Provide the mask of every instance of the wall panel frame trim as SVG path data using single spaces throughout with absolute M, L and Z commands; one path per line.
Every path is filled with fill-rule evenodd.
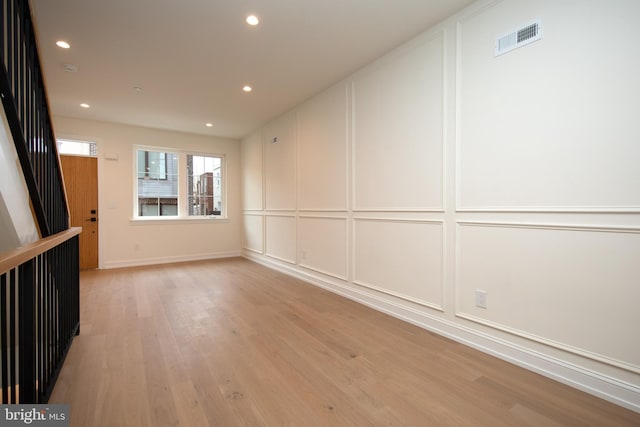
M 462 29 L 464 22 L 478 16 L 504 0 L 495 0 L 483 6 L 471 13 L 458 20 L 455 25 L 455 120 L 455 137 L 454 151 L 455 175 L 454 179 L 455 191 L 455 212 L 463 212 L 460 198 L 461 192 L 461 178 L 460 174 L 461 168 L 461 132 L 462 106 L 461 108 L 462 98 L 461 90 L 462 86 Z
M 611 232 L 636 234 L 640 233 L 640 227 L 611 225 L 580 224 L 558 223 L 543 223 L 512 221 L 490 221 L 468 220 L 457 220 L 455 224 L 463 226 L 495 227 L 502 228 L 517 228 L 536 229 L 559 230 L 581 231 L 600 232 Z
M 284 262 L 288 264 L 295 265 L 296 263 L 296 259 L 295 255 L 292 259 L 288 259 L 277 255 L 269 251 L 269 241 L 268 239 L 269 235 L 268 218 L 285 218 L 290 219 L 294 221 L 295 234 L 293 242 L 294 245 L 297 245 L 297 214 L 293 211 L 287 210 L 286 213 L 284 211 L 280 212 L 274 212 L 272 211 L 264 213 L 264 255 L 270 258 Z M 294 248 L 294 253 L 297 253 L 297 248 L 298 247 Z
M 353 217 L 353 224 L 354 222 L 352 237 L 352 252 L 351 256 L 352 262 L 351 270 L 353 275 L 352 284 L 382 293 L 418 305 L 444 313 L 444 303 L 445 287 L 444 274 L 446 266 L 445 247 L 445 242 L 446 238 L 445 233 L 444 220 L 409 219 L 399 218 L 367 217 Z M 440 299 L 439 303 L 431 302 L 400 293 L 385 289 L 362 280 L 356 279 L 356 258 L 355 254 L 356 246 L 356 237 L 355 222 L 368 222 L 401 223 L 427 224 L 440 226 L 442 233 L 442 238 L 440 242 L 440 247 L 442 258 L 440 267 L 441 271 L 440 290 Z
M 251 248 L 246 246 L 243 237 L 243 241 L 242 250 L 252 252 L 258 254 L 265 254 L 265 247 L 264 249 L 265 242 L 265 226 L 264 224 L 265 220 L 265 216 L 262 211 L 252 211 L 248 210 L 243 212 L 243 217 L 258 217 L 262 219 L 262 225 L 261 223 L 262 229 L 261 235 L 262 241 L 262 249 L 257 249 Z
M 350 204 L 352 212 L 407 212 L 444 213 L 446 204 L 447 180 L 446 181 L 447 167 L 446 141 L 448 137 L 447 125 L 448 91 L 446 90 L 447 84 L 447 30 L 443 28 L 436 31 L 431 31 L 415 38 L 401 47 L 392 51 L 368 66 L 352 75 L 349 79 L 349 115 L 351 120 L 348 127 L 350 135 L 350 154 L 349 159 L 351 165 L 350 182 Z M 440 39 L 442 50 L 440 59 L 442 63 L 441 70 L 442 75 L 441 108 L 442 118 L 440 123 L 441 131 L 439 136 L 441 153 L 440 158 L 440 199 L 437 206 L 390 206 L 386 207 L 374 206 L 358 206 L 356 186 L 356 122 L 357 118 L 356 111 L 356 79 L 376 68 L 384 66 L 393 60 L 420 46 L 439 39 Z
M 372 290 L 409 302 L 428 308 L 439 311 L 440 312 L 444 312 L 444 309 L 441 304 L 436 304 L 399 293 L 390 291 L 376 286 L 362 281 L 353 280 L 353 284 Z
M 640 206 L 506 206 L 484 207 L 462 207 L 459 199 L 457 197 L 456 204 L 456 212 L 463 212 L 480 213 L 484 212 L 495 213 L 570 213 L 617 214 L 633 214 L 640 213 Z M 456 194 L 460 194 L 458 190 Z
M 493 322 L 465 313 L 456 312 L 456 317 L 486 326 L 543 344 L 580 356 L 617 367 L 640 375 L 640 366 L 631 364 L 586 350 L 555 341 L 497 323 Z
M 279 210 L 271 210 L 269 211 L 265 211 L 264 214 L 265 217 L 283 217 L 296 218 L 296 214 L 295 211 L 287 210 L 277 211 Z
M 346 282 L 348 281 L 348 277 L 325 271 L 316 267 L 310 266 L 304 263 L 305 262 L 300 262 L 298 265 L 301 267 L 314 272 L 330 277 Z
M 349 244 L 348 231 L 349 225 L 347 216 L 329 216 L 305 214 L 298 215 L 298 219 L 309 219 L 332 220 L 344 222 L 346 231 L 345 248 L 345 254 L 348 254 L 349 250 Z M 345 275 L 336 274 L 317 267 L 315 267 L 305 263 L 303 259 L 297 264 L 306 269 L 331 277 L 347 282 L 349 279 L 349 274 L 348 261 L 345 260 L 345 264 L 344 265 L 346 273 Z M 298 231 L 298 238 L 300 238 L 300 231 Z M 300 221 L 298 221 L 298 226 L 300 226 Z M 300 242 L 297 243 L 300 247 Z M 335 210 L 330 212 L 336 212 Z
M 363 213 L 368 212 L 378 213 L 379 212 L 388 212 L 421 213 L 443 213 L 446 211 L 442 208 L 416 208 L 410 207 L 386 208 L 377 208 L 373 207 L 371 208 L 354 208 L 351 212 L 359 212 Z
M 466 127 L 473 115 L 473 111 L 468 113 L 466 109 L 471 104 L 470 100 L 478 98 L 475 93 L 467 94 L 474 91 L 474 86 L 480 86 L 477 81 L 482 81 L 484 86 L 490 86 L 492 82 L 485 82 L 481 79 L 486 75 L 475 76 L 467 79 L 466 70 L 471 70 L 478 73 L 478 60 L 470 56 L 476 46 L 467 47 L 464 35 L 469 34 L 467 40 L 474 40 L 473 21 L 485 14 L 493 16 L 492 24 L 496 26 L 496 21 L 500 22 L 495 16 L 506 15 L 507 21 L 504 25 L 506 30 L 509 24 L 518 24 L 519 22 L 508 19 L 508 14 L 503 10 L 509 8 L 509 3 L 502 0 L 497 0 L 486 3 L 466 14 L 455 22 L 456 41 L 455 54 L 455 140 L 454 148 L 455 164 L 455 212 L 529 213 L 554 213 L 635 214 L 640 213 L 640 207 L 637 197 L 629 198 L 632 193 L 632 183 L 637 181 L 638 174 L 621 176 L 616 182 L 618 188 L 627 188 L 626 197 L 606 198 L 601 195 L 607 194 L 607 190 L 601 188 L 594 196 L 585 199 L 565 200 L 560 196 L 548 198 L 544 197 L 534 203 L 524 203 L 520 204 L 502 195 L 498 197 L 507 199 L 501 200 L 469 200 L 472 187 L 467 188 L 474 180 L 472 175 L 464 175 L 468 168 L 463 163 L 463 158 L 472 158 L 473 154 L 465 156 L 465 142 L 472 141 L 477 136 L 472 132 L 473 128 Z M 544 49 L 550 49 L 561 41 L 559 35 L 564 31 L 570 30 L 555 28 L 555 40 L 551 43 L 549 32 L 548 45 Z M 553 182 L 544 187 L 534 187 L 538 195 L 551 193 L 554 188 Z M 624 153 L 634 142 L 631 135 L 627 146 L 617 146 L 607 151 Z M 515 178 L 505 174 L 494 181 L 509 182 Z M 611 159 L 610 163 L 622 157 L 630 157 L 623 154 Z M 564 187 L 565 193 L 572 194 L 571 187 Z M 523 52 L 521 60 L 532 59 Z M 516 161 L 505 160 L 499 163 L 506 164 Z M 469 147 L 477 146 L 481 143 L 471 143 Z M 556 181 L 556 186 L 561 187 L 562 182 Z M 545 52 L 549 56 L 553 56 L 554 52 Z M 544 4 L 537 7 L 544 10 Z M 616 170 L 615 166 L 610 166 L 612 171 Z M 517 69 L 512 69 L 513 73 L 518 73 Z M 522 76 L 523 82 L 528 76 Z M 517 135 L 513 135 L 512 139 L 517 139 Z M 575 147 L 585 146 L 581 143 Z M 589 26 L 591 22 L 583 24 Z M 488 44 L 494 40 L 487 40 Z M 574 138 L 580 140 L 579 135 Z M 592 158 L 599 158 L 594 154 Z M 485 188 L 492 188 L 490 184 Z M 633 168 L 628 166 L 625 170 Z M 589 44 L 589 39 L 584 42 Z M 509 63 L 505 67 L 513 65 Z M 500 10 L 491 11 L 495 8 Z M 596 197 L 599 193 L 600 198 Z
M 333 216 L 329 215 L 313 214 L 301 214 L 300 213 L 299 218 L 312 219 L 327 219 L 344 220 L 348 220 L 348 217 L 346 215 L 338 216 L 339 215 Z M 344 212 L 334 211 L 325 211 L 328 213 L 330 212 L 338 214 L 344 214 Z M 313 212 L 317 212 L 319 211 L 315 211 Z
M 595 352 L 553 340 L 519 329 L 507 326 L 501 323 L 481 318 L 472 314 L 463 312 L 460 307 L 460 278 L 461 274 L 459 270 L 461 261 L 460 227 L 480 227 L 505 228 L 562 231 L 574 231 L 596 233 L 619 233 L 640 235 L 640 227 L 572 224 L 514 222 L 458 220 L 456 224 L 455 251 L 455 279 L 454 283 L 455 305 L 455 316 L 479 324 L 552 347 L 583 357 L 600 362 L 635 373 L 640 375 L 640 365 L 630 363 Z
M 345 113 L 344 154 L 345 188 L 343 207 L 336 209 L 332 209 L 313 207 L 301 207 L 301 200 L 302 181 L 301 176 L 301 164 L 302 150 L 300 146 L 301 137 L 300 136 L 300 111 L 308 101 L 295 108 L 297 149 L 296 158 L 296 169 L 298 178 L 297 183 L 297 203 L 299 212 L 348 212 L 349 208 L 349 185 L 350 175 L 349 171 L 351 138 L 350 139 L 351 125 L 351 85 L 348 80 L 344 80 L 339 83 L 327 89 L 324 93 L 338 87 L 343 87 Z
M 306 208 L 304 209 L 298 209 L 298 212 L 313 213 L 313 212 L 330 213 L 346 214 L 349 211 L 346 209 L 341 209 L 343 210 L 337 209 L 312 209 Z
M 258 254 L 263 254 L 263 251 L 257 250 L 258 249 L 253 249 L 245 246 L 245 247 L 241 248 L 245 251 L 246 251 L 252 252 Z
M 266 251 L 264 255 L 270 258 L 284 262 L 285 262 L 288 264 L 294 265 L 297 263 L 293 260 L 290 260 L 283 257 L 280 257 L 276 255 L 271 254 L 267 252 Z

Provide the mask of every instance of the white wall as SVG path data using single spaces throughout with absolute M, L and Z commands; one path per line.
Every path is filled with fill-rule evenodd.
M 109 268 L 213 258 L 239 255 L 242 244 L 242 226 L 240 184 L 240 142 L 234 140 L 109 123 L 54 116 L 54 129 L 58 138 L 80 139 L 96 141 L 98 150 L 99 224 L 99 268 Z M 228 219 L 149 221 L 133 221 L 133 187 L 134 183 L 133 164 L 133 146 L 137 144 L 224 155 L 226 159 L 226 186 Z
M 38 240 L 39 235 L 30 206 L 29 194 L 16 151 L 13 139 L 11 135 L 3 108 L 0 108 L 0 230 L 0 252 L 8 251 Z
M 242 141 L 244 167 L 244 255 L 250 258 L 640 412 L 640 312 L 636 305 L 640 298 L 640 125 L 637 102 L 640 97 L 640 56 L 638 52 L 640 3 L 632 0 L 570 1 L 480 1 L 292 110 Z M 541 18 L 543 39 L 495 58 L 494 38 Z M 487 309 L 475 306 L 476 290 L 488 292 Z M 282 136 L 283 145 L 271 144 L 272 136 Z

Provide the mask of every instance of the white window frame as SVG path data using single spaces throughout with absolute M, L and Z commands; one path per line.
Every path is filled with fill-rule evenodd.
M 143 145 L 134 145 L 132 158 L 133 162 L 132 174 L 133 178 L 133 204 L 132 209 L 133 217 L 132 221 L 136 222 L 177 221 L 199 221 L 220 220 L 227 220 L 227 187 L 226 156 L 221 154 L 188 150 L 181 150 L 163 147 Z M 140 216 L 138 208 L 138 169 L 137 154 L 138 150 L 153 151 L 171 153 L 177 156 L 178 160 L 177 180 L 178 190 L 178 216 Z M 187 155 L 211 157 L 215 157 L 220 159 L 221 196 L 222 207 L 220 215 L 189 215 L 188 209 L 187 172 Z
M 57 138 L 56 141 L 58 153 L 62 155 L 97 158 L 97 142 L 90 140 L 84 140 L 65 138 Z M 74 146 L 75 144 L 87 146 L 89 153 L 80 153 L 66 150 L 62 147 L 65 143 L 69 143 Z

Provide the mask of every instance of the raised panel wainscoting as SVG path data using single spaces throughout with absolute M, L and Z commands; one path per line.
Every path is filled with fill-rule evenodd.
M 640 400 L 639 293 L 640 153 L 637 100 L 640 96 L 640 59 L 635 41 L 640 39 L 640 29 L 635 22 L 640 13 L 640 1 L 479 0 L 270 122 L 243 140 L 241 150 L 250 160 L 243 184 L 247 216 L 245 257 L 635 411 L 640 413 Z M 496 39 L 533 21 L 539 26 L 540 39 L 496 56 Z M 260 231 L 253 214 L 265 214 L 265 229 Z M 283 136 L 283 145 L 269 143 L 275 131 Z M 260 232 L 266 236 L 266 250 L 257 251 Z

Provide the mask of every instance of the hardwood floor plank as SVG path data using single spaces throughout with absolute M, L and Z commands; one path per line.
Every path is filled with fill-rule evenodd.
M 81 335 L 75 339 L 49 402 L 70 404 L 72 427 L 135 426 L 373 426 L 640 426 L 640 415 L 503 361 L 298 280 L 240 258 L 104 271 L 89 271 L 81 273 Z
M 177 411 L 170 388 L 172 384 L 170 383 L 169 365 L 162 354 L 162 350 L 158 335 L 164 332 L 157 329 L 157 323 L 151 318 L 140 322 L 142 330 L 141 337 L 144 361 L 143 368 L 145 374 L 146 386 L 145 391 L 148 397 L 150 403 L 151 417 L 151 425 L 156 426 L 179 426 Z

